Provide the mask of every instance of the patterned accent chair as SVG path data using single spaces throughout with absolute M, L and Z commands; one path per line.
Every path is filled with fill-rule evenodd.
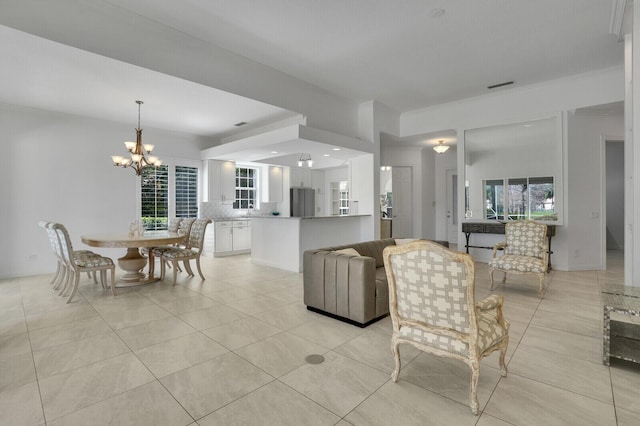
M 509 323 L 502 315 L 503 296 L 493 295 L 479 302 L 475 303 L 475 272 L 473 259 L 470 255 L 452 251 L 436 243 L 428 241 L 419 241 L 410 244 L 385 248 L 383 255 L 389 286 L 389 306 L 393 329 L 391 341 L 391 348 L 395 362 L 395 368 L 391 377 L 396 383 L 401 367 L 399 343 L 407 343 L 426 353 L 457 359 L 466 363 L 471 368 L 470 393 L 470 406 L 473 414 L 478 415 L 477 385 L 480 367 L 480 360 L 496 350 L 501 350 L 499 361 L 502 376 L 507 376 L 507 368 L 504 361 L 509 339 Z
M 547 272 L 548 256 L 548 249 L 546 235 L 548 226 L 529 220 L 509 222 L 505 225 L 505 237 L 506 241 L 495 245 L 493 251 L 493 259 L 489 262 L 490 286 L 491 291 L 494 285 L 494 272 L 498 270 L 504 272 L 502 283 L 506 283 L 507 272 L 518 274 L 534 274 L 539 276 L 539 295 L 542 299 L 545 288 L 545 276 Z M 497 250 L 504 249 L 504 255 L 496 258 Z
M 95 254 L 88 256 L 75 256 L 67 229 L 61 224 L 55 224 L 50 224 L 51 227 L 57 234 L 62 255 L 67 273 L 67 278 L 64 286 L 60 292 L 60 295 L 65 294 L 71 285 L 70 293 L 67 299 L 66 303 L 70 303 L 73 299 L 77 292 L 78 288 L 80 273 L 100 271 L 102 287 L 106 289 L 107 285 L 106 271 L 111 271 L 111 281 L 110 285 L 112 294 L 115 296 L 115 266 L 112 259 Z
M 189 237 L 186 242 L 186 247 L 173 247 L 157 249 L 152 249 L 152 255 L 160 258 L 161 272 L 161 279 L 165 278 L 165 263 L 171 262 L 173 269 L 173 284 L 176 284 L 178 268 L 178 262 L 182 261 L 185 269 L 190 277 L 194 275 L 189 263 L 189 259 L 195 259 L 198 272 L 203 281 L 205 278 L 201 270 L 200 263 L 200 258 L 204 242 L 204 238 L 207 225 L 213 222 L 209 219 L 196 219 L 190 227 Z

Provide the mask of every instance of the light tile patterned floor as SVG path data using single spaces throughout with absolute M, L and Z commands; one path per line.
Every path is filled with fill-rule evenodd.
M 614 360 L 609 368 L 601 363 L 602 313 L 599 296 L 599 282 L 622 282 L 622 256 L 614 253 L 609 258 L 607 271 L 551 272 L 544 300 L 538 299 L 536 277 L 514 277 L 493 292 L 505 296 L 505 315 L 512 323 L 508 355 L 509 375 L 504 379 L 499 375 L 497 353 L 482 361 L 479 385 L 480 416 L 472 416 L 468 403 L 469 370 L 463 363 L 431 356 L 408 347 L 401 347 L 403 366 L 398 384 L 389 379 L 394 364 L 389 350 L 390 322 L 388 318 L 362 329 L 306 311 L 302 301 L 302 275 L 251 264 L 249 256 L 202 260 L 206 281 L 179 274 L 177 287 L 164 282 L 132 289 L 120 289 L 115 298 L 83 276 L 79 299 L 68 306 L 48 285 L 52 275 L 0 280 L 0 425 L 254 425 L 530 425 L 640 425 L 640 366 Z M 489 295 L 486 263 L 477 265 L 477 298 Z M 325 362 L 315 366 L 304 361 L 308 354 L 323 354 Z

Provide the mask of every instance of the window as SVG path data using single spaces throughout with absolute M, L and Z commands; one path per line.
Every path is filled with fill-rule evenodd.
M 152 167 L 142 170 L 140 184 L 140 214 L 145 230 L 166 230 L 169 217 L 198 217 L 199 169 L 196 162 L 188 160 L 181 160 L 183 165 L 185 161 L 189 166 L 168 164 L 157 167 Z
M 504 220 L 504 180 L 487 180 L 484 185 L 485 189 L 485 219 Z
M 247 209 L 256 207 L 257 179 L 258 174 L 256 169 L 243 167 L 236 167 L 236 200 L 233 205 L 233 209 Z
M 531 177 L 527 178 L 512 178 L 506 179 L 507 186 L 504 192 L 505 180 L 484 180 L 486 206 L 485 211 L 485 219 L 494 220 L 520 220 L 524 219 L 543 220 L 557 220 L 557 215 L 555 208 L 554 177 Z M 504 208 L 505 204 L 507 208 L 507 214 L 505 219 Z
M 167 229 L 168 215 L 168 166 L 165 165 L 157 167 L 152 167 L 144 169 L 141 174 L 141 215 L 145 230 L 154 230 Z
M 198 216 L 198 168 L 194 167 L 175 166 L 175 198 L 176 204 L 175 213 L 175 217 L 180 218 L 193 218 Z
M 527 178 L 510 178 L 508 181 L 508 218 L 512 220 L 527 219 L 528 203 Z

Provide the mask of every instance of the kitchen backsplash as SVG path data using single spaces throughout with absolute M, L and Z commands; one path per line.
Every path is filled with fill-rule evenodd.
M 278 211 L 277 202 L 264 202 L 260 203 L 260 207 L 257 209 L 233 209 L 232 204 L 224 204 L 221 202 L 204 202 L 200 204 L 200 217 L 207 219 L 226 218 L 238 216 L 250 216 L 271 215 L 274 211 Z

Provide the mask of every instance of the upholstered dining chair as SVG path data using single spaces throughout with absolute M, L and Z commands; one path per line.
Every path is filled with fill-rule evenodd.
M 77 293 L 80 274 L 83 272 L 100 272 L 102 287 L 107 288 L 107 279 L 106 272 L 111 270 L 111 280 L 110 282 L 111 292 L 115 297 L 115 266 L 112 259 L 95 254 L 91 256 L 74 256 L 70 237 L 66 228 L 61 224 L 55 223 L 49 225 L 57 234 L 62 255 L 67 272 L 67 277 L 64 285 L 60 293 L 61 296 L 68 292 L 69 294 L 66 303 L 70 303 Z
M 54 289 L 58 289 L 65 280 L 68 273 L 57 233 L 52 227 L 53 223 L 46 221 L 39 221 L 38 225 L 46 231 L 53 252 L 57 260 L 57 267 L 56 272 L 50 284 L 52 285 Z M 73 256 L 78 259 L 85 257 L 98 256 L 97 254 L 89 250 L 73 250 Z M 87 274 L 89 278 L 93 277 L 95 283 L 97 284 L 97 278 L 95 272 L 88 271 Z
M 170 232 L 178 233 L 179 231 L 179 227 L 181 223 L 184 220 L 181 218 L 171 218 L 168 220 L 167 227 L 167 231 Z M 139 252 L 143 255 L 148 255 L 149 249 L 148 247 L 142 247 Z M 166 247 L 172 247 L 173 245 L 171 246 L 163 246 Z
M 507 222 L 505 226 L 505 241 L 494 246 L 492 259 L 489 263 L 490 289 L 494 287 L 494 272 L 498 270 L 504 273 L 502 283 L 506 283 L 507 273 L 522 274 L 536 274 L 539 279 L 539 297 L 543 298 L 548 261 L 548 249 L 546 235 L 548 226 L 529 220 Z M 495 257 L 499 249 L 504 249 L 503 256 Z
M 205 278 L 201 270 L 200 261 L 200 257 L 202 253 L 206 228 L 212 221 L 209 219 L 198 219 L 193 221 L 190 227 L 189 237 L 186 241 L 186 247 L 171 247 L 152 250 L 152 254 L 160 258 L 161 272 L 161 279 L 165 278 L 165 263 L 171 262 L 173 269 L 173 284 L 176 284 L 178 269 L 178 262 L 182 261 L 183 265 L 189 276 L 195 276 L 189 264 L 190 259 L 195 259 L 198 272 L 203 281 Z
M 392 379 L 396 383 L 401 367 L 399 347 L 401 343 L 409 344 L 426 353 L 461 360 L 469 366 L 471 371 L 470 390 L 470 406 L 473 414 L 478 415 L 477 385 L 480 369 L 480 359 L 500 349 L 499 363 L 502 376 L 507 376 L 507 368 L 504 361 L 509 339 L 509 323 L 502 315 L 503 296 L 493 295 L 479 302 L 475 303 L 475 272 L 473 259 L 470 255 L 452 251 L 434 242 L 422 240 L 400 246 L 390 245 L 384 249 L 383 256 L 389 287 L 389 307 L 392 324 L 391 348 L 395 363 Z

